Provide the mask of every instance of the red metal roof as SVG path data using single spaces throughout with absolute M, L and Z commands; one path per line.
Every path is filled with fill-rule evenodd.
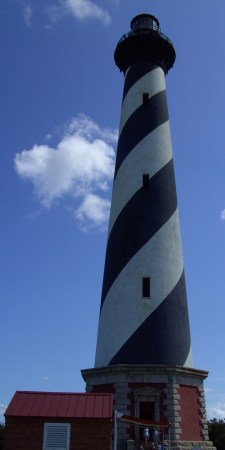
M 75 393 L 43 392 L 21 391 L 17 391 L 14 395 L 5 413 L 6 417 L 10 416 L 37 417 L 66 418 L 112 418 L 112 414 L 113 398 L 112 394 L 106 393 Z

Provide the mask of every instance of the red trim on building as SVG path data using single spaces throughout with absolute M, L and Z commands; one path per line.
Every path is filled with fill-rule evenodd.
M 118 419 L 119 421 L 131 423 L 135 424 L 140 425 L 151 427 L 168 428 L 169 426 L 167 422 L 162 422 L 150 420 L 143 419 L 124 415 Z

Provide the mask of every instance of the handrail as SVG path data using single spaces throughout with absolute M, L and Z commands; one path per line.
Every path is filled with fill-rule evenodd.
M 133 36 L 140 34 L 151 34 L 158 35 L 162 38 L 168 42 L 173 46 L 173 44 L 171 40 L 164 34 L 160 31 L 157 30 L 157 31 L 150 29 L 144 29 L 140 30 L 130 31 L 122 36 L 117 45 L 119 45 L 121 42 L 130 37 Z

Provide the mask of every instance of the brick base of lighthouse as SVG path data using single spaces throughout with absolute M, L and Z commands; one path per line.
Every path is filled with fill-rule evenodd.
M 82 376 L 86 383 L 86 392 L 112 392 L 114 396 L 114 409 L 126 416 L 141 418 L 147 407 L 151 409 L 149 419 L 168 426 L 160 429 L 160 439 L 166 441 L 172 450 L 216 450 L 208 439 L 208 432 L 203 383 L 209 372 L 178 366 L 136 365 L 116 365 L 82 370 Z M 140 426 L 127 422 L 117 422 L 117 450 L 136 450 L 143 441 L 143 430 Z

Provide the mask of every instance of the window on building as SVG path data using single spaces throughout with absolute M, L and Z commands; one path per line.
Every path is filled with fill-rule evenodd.
M 143 93 L 143 102 L 144 106 L 146 104 L 148 104 L 149 97 L 149 93 L 148 92 L 144 92 L 146 93 Z
M 142 297 L 146 298 L 150 298 L 150 277 L 143 277 L 142 280 Z
M 151 401 L 141 401 L 139 404 L 139 417 L 143 419 L 150 420 L 155 420 L 155 402 Z
M 69 450 L 70 446 L 70 424 L 68 423 L 45 423 L 44 426 L 43 450 Z
M 150 174 L 147 173 L 143 174 L 143 187 L 144 189 L 148 189 L 149 187 L 149 175 Z

